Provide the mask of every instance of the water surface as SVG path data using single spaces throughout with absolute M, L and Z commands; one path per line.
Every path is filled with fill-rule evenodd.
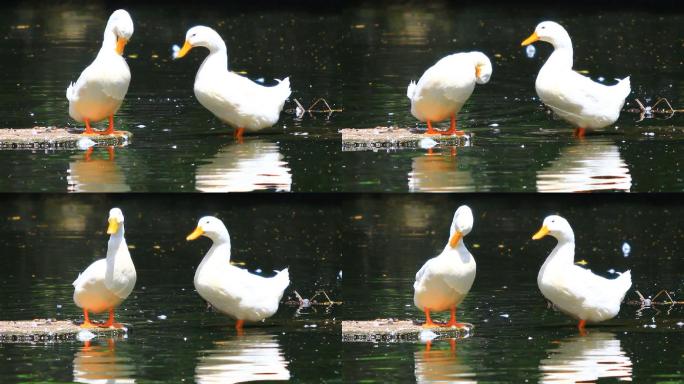
M 609 130 L 582 140 L 572 137 L 572 128 L 544 111 L 534 92 L 535 75 L 552 50 L 548 44 L 538 43 L 536 56 L 528 59 L 520 43 L 541 19 L 555 19 L 567 27 L 575 45 L 575 68 L 605 82 L 631 75 L 633 90 L 626 108 L 635 108 L 634 97 L 651 106 L 659 96 L 669 98 L 677 108 L 682 91 L 681 60 L 684 50 L 677 35 L 683 20 L 681 14 L 666 7 L 556 7 L 546 4 L 519 5 L 433 2 L 426 4 L 361 2 L 323 6 L 304 4 L 290 6 L 197 4 L 196 8 L 173 2 L 163 4 L 125 4 L 135 22 L 135 33 L 125 53 L 133 75 L 127 99 L 117 116 L 118 126 L 134 133 L 130 147 L 117 148 L 112 159 L 100 148 L 89 161 L 82 151 L 0 151 L 6 177 L 0 180 L 1 191 L 232 191 L 241 190 L 302 191 L 551 191 L 556 190 L 681 191 L 684 186 L 681 169 L 682 123 L 680 115 L 665 120 L 663 114 L 639 122 L 639 114 L 625 112 Z M 2 49 L 7 64 L 0 78 L 0 126 L 29 127 L 36 125 L 79 126 L 67 116 L 66 87 L 92 59 L 99 48 L 104 22 L 113 8 L 106 3 L 30 4 L 2 5 Z M 426 150 L 378 152 L 343 152 L 338 129 L 390 125 L 423 128 L 410 114 L 405 86 L 447 53 L 478 49 L 493 60 L 494 72 L 490 83 L 478 87 L 459 117 L 459 126 L 475 135 L 472 147 L 459 148 L 455 157 L 449 147 L 434 150 L 441 155 L 426 161 Z M 198 48 L 181 61 L 170 60 L 171 44 L 181 44 L 187 28 L 200 23 L 214 27 L 227 42 L 231 69 L 269 84 L 291 75 L 293 96 L 306 106 L 322 96 L 342 113 L 295 116 L 292 101 L 271 132 L 247 138 L 241 147 L 232 139 L 230 130 L 196 102 L 192 89 L 194 76 L 206 53 Z M 238 176 L 246 172 L 258 175 L 246 180 Z
M 344 243 L 344 318 L 356 320 L 389 318 L 424 320 L 424 314 L 413 305 L 413 285 L 415 274 L 426 260 L 438 254 L 445 245 L 454 210 L 464 202 L 474 210 L 474 229 L 464 240 L 477 261 L 477 275 L 472 290 L 458 309 L 457 319 L 475 325 L 473 336 L 453 343 L 448 340 L 434 341 L 429 347 L 422 343 L 344 343 L 344 379 L 351 382 L 445 382 L 592 382 L 602 378 L 638 382 L 678 382 L 684 380 L 681 364 L 684 312 L 680 305 L 640 308 L 636 289 L 647 297 L 667 288 L 678 298 L 682 295 L 681 277 L 682 263 L 678 250 L 682 247 L 682 229 L 674 224 L 684 212 L 684 208 L 676 199 L 652 196 L 617 200 L 608 196 L 491 196 L 473 195 L 449 196 L 366 196 L 344 204 L 349 228 L 345 235 L 356 240 Z M 537 241 L 530 240 L 547 214 L 559 213 L 568 219 L 576 235 L 576 261 L 585 260 L 592 271 L 606 277 L 617 277 L 614 273 L 632 269 L 633 284 L 617 318 L 588 328 L 584 337 L 578 334 L 575 321 L 549 307 L 536 285 L 537 272 L 555 244 L 550 237 Z M 628 257 L 623 256 L 622 245 L 626 242 L 632 247 Z M 433 314 L 433 319 L 448 321 L 448 313 Z
M 211 311 L 195 291 L 193 281 L 195 269 L 211 244 L 205 237 L 188 243 L 184 237 L 193 230 L 201 215 L 212 214 L 223 219 L 231 235 L 233 261 L 254 273 L 272 276 L 274 270 L 289 267 L 291 282 L 282 301 L 293 300 L 296 292 L 309 299 L 322 289 L 334 300 L 340 300 L 340 273 L 339 234 L 335 223 L 339 210 L 331 199 L 311 197 L 297 201 L 290 196 L 286 204 L 276 195 L 264 203 L 258 196 L 191 195 L 183 197 L 151 195 L 99 195 L 80 196 L 38 195 L 6 197 L 0 211 L 0 248 L 4 256 L 0 276 L 0 312 L 3 320 L 49 318 L 81 320 L 82 313 L 72 300 L 74 279 L 93 261 L 104 256 L 107 242 L 106 229 L 108 210 L 115 205 L 121 207 L 125 215 L 126 237 L 137 271 L 137 283 L 132 295 L 117 309 L 117 320 L 131 327 L 126 337 L 110 339 L 97 337 L 88 344 L 76 341 L 56 343 L 12 344 L 0 343 L 0 382 L 134 382 L 241 382 L 258 378 L 274 381 L 291 379 L 296 382 L 338 381 L 341 376 L 338 307 L 281 305 L 277 313 L 263 323 L 247 324 L 243 335 L 236 335 L 233 321 L 224 315 Z M 314 222 L 318 231 L 310 230 Z

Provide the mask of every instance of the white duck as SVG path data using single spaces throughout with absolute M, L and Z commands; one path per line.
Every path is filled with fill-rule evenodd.
M 76 83 L 71 83 L 67 89 L 66 96 L 69 102 L 69 115 L 78 122 L 85 122 L 86 128 L 85 135 L 95 135 L 90 124 L 109 117 L 109 128 L 102 134 L 115 134 L 113 116 L 119 109 L 126 95 L 129 85 L 131 76 L 129 68 L 125 60 L 122 56 L 124 48 L 134 31 L 133 22 L 127 11 L 121 9 L 116 11 L 111 15 L 105 28 L 102 46 L 96 58 L 81 74 Z
M 616 316 L 620 309 L 620 305 L 627 291 L 632 285 L 630 270 L 625 272 L 615 279 L 607 279 L 579 266 L 574 263 L 575 247 L 574 233 L 567 220 L 556 215 L 546 217 L 540 230 L 531 239 L 538 240 L 549 234 L 559 241 L 540 269 L 537 280 L 541 293 L 561 311 L 579 320 L 578 328 L 583 332 L 586 322 L 598 322 L 610 319 Z
M 212 305 L 215 309 L 236 319 L 236 329 L 241 330 L 245 321 L 260 321 L 273 315 L 277 310 L 285 289 L 290 284 L 288 269 L 284 269 L 272 277 L 267 278 L 252 274 L 245 270 L 230 264 L 231 248 L 230 238 L 226 228 L 222 221 L 214 217 L 208 216 L 200 219 L 196 228 L 186 239 L 194 240 L 201 236 L 205 236 L 212 240 L 213 244 L 198 267 L 194 277 L 194 285 L 200 296 Z
M 463 300 L 470 290 L 476 275 L 476 262 L 461 239 L 471 231 L 473 224 L 473 217 L 471 209 L 467 206 L 463 205 L 456 210 L 450 230 L 450 237 L 448 242 L 441 254 L 427 261 L 416 275 L 414 286 L 414 302 L 417 307 L 425 312 L 426 320 L 424 327 L 433 327 L 438 326 L 431 320 L 430 311 L 443 311 L 450 309 L 451 317 L 446 326 L 461 326 L 461 323 L 456 322 L 456 308 Z
M 181 50 L 174 54 L 174 58 L 182 58 L 193 48 L 198 46 L 205 47 L 209 50 L 209 55 L 205 58 L 196 75 L 194 86 L 194 93 L 199 102 L 221 120 L 235 128 L 234 134 L 236 138 L 241 138 L 245 131 L 254 132 L 270 127 L 277 123 L 285 102 L 291 93 L 289 78 L 278 80 L 279 84 L 269 87 L 260 85 L 246 78 L 228 70 L 228 55 L 225 43 L 217 32 L 207 26 L 195 26 L 187 31 L 185 42 Z
M 109 215 L 107 233 L 111 235 L 108 243 L 106 259 L 100 259 L 94 262 L 84 271 L 78 277 L 72 284 L 75 288 L 73 298 L 76 305 L 84 310 L 84 322 L 82 327 L 87 328 L 94 327 L 89 318 L 89 312 L 98 313 L 109 311 L 109 320 L 101 326 L 118 328 L 122 325 L 114 322 L 114 309 L 129 296 L 135 286 L 136 278 L 136 271 L 129 252 L 124 235 L 124 217 L 122 211 L 118 208 L 111 208 Z
M 576 133 L 580 136 L 584 136 L 585 128 L 596 129 L 605 127 L 615 122 L 618 118 L 626 98 L 631 91 L 629 77 L 619 80 L 617 84 L 609 86 L 598 83 L 585 76 L 573 71 L 573 49 L 571 40 L 566 30 L 560 24 L 550 21 L 545 21 L 538 24 L 534 33 L 522 42 L 523 47 L 539 40 L 551 43 L 555 49 L 541 69 L 536 79 L 536 91 L 541 101 L 551 109 L 559 116 L 577 127 Z
M 434 65 L 425 71 L 417 83 L 412 81 L 409 85 L 407 91 L 407 96 L 411 101 L 411 114 L 419 120 L 427 123 L 428 128 L 427 134 L 463 135 L 464 132 L 456 129 L 456 115 L 461 109 L 472 93 L 476 84 L 484 84 L 488 82 L 492 73 L 492 66 L 488 57 L 480 52 L 474 51 L 472 52 L 452 54 L 441 59 Z M 451 117 L 450 130 L 443 132 L 436 131 L 432 126 L 432 122 L 438 122 Z

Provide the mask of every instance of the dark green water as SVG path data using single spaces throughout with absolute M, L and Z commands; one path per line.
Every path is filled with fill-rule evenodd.
M 468 204 L 474 211 L 475 225 L 465 241 L 477 261 L 477 276 L 471 291 L 459 308 L 458 319 L 475 325 L 474 336 L 457 342 L 453 352 L 448 341 L 434 341 L 430 350 L 422 343 L 344 343 L 344 378 L 351 382 L 479 382 L 483 383 L 528 382 L 593 382 L 600 378 L 618 377 L 635 382 L 680 382 L 684 379 L 682 338 L 684 314 L 681 306 L 639 309 L 635 290 L 652 295 L 662 289 L 672 290 L 677 298 L 683 294 L 680 250 L 684 241 L 679 218 L 684 212 L 684 206 L 674 198 L 643 197 L 636 199 L 613 199 L 609 197 L 563 196 L 423 196 L 381 196 L 358 198 L 345 207 L 351 242 L 344 242 L 344 319 L 363 320 L 388 317 L 423 320 L 423 315 L 413 304 L 413 283 L 416 272 L 426 260 L 438 254 L 444 248 L 454 210 L 461 204 Z M 609 269 L 632 271 L 633 285 L 617 318 L 589 328 L 586 338 L 579 335 L 572 320 L 548 307 L 536 284 L 538 270 L 555 243 L 550 237 L 536 242 L 530 239 L 540 226 L 545 215 L 559 213 L 568 219 L 576 235 L 576 260 L 585 259 L 593 272 L 610 277 Z M 621 249 L 624 241 L 631 245 L 631 253 L 625 258 Z M 446 319 L 449 313 L 438 315 L 437 319 Z
M 131 327 L 127 338 L 114 340 L 111 346 L 106 339 L 95 338 L 90 348 L 77 341 L 51 344 L 0 344 L 0 382 L 72 381 L 91 382 L 108 379 L 112 382 L 239 382 L 256 377 L 303 382 L 336 381 L 341 375 L 341 350 L 338 320 L 339 308 L 311 307 L 302 309 L 282 303 L 277 314 L 264 323 L 247 326 L 243 336 L 236 335 L 233 320 L 209 310 L 194 290 L 193 279 L 195 269 L 210 246 L 208 238 L 186 243 L 185 236 L 193 230 L 199 217 L 208 213 L 222 218 L 230 231 L 234 261 L 243 262 L 251 272 L 261 268 L 266 276 L 272 275 L 271 270 L 289 267 L 292 282 L 283 299 L 294 296 L 294 289 L 307 299 L 323 289 L 334 299 L 340 300 L 340 233 L 336 223 L 339 211 L 332 199 L 312 197 L 298 201 L 274 198 L 262 203 L 257 196 L 187 196 L 181 200 L 173 196 L 138 195 L 118 196 L 86 196 L 76 199 L 65 196 L 34 196 L 5 198 L 0 213 L 2 267 L 0 271 L 0 313 L 3 320 L 40 318 L 79 319 L 83 316 L 72 300 L 72 282 L 83 269 L 106 252 L 106 223 L 109 207 L 120 206 L 126 216 L 126 236 L 137 271 L 137 284 L 132 294 L 120 307 L 117 319 Z M 314 221 L 318 230 L 310 229 Z
M 126 101 L 117 116 L 118 124 L 136 135 L 129 147 L 116 149 L 116 158 L 109 160 L 105 151 L 98 150 L 89 162 L 82 151 L 2 151 L 0 158 L 6 169 L 0 183 L 2 191 L 222 191 L 245 190 L 326 191 L 519 191 L 583 190 L 682 191 L 684 184 L 681 168 L 682 118 L 639 120 L 638 114 L 624 112 L 613 130 L 581 140 L 572 137 L 572 128 L 547 114 L 536 99 L 533 79 L 552 49 L 546 44 L 538 44 L 536 57 L 529 59 L 519 44 L 542 19 L 555 19 L 567 27 L 575 46 L 575 68 L 606 79 L 631 75 L 633 90 L 628 107 L 633 107 L 636 96 L 649 104 L 664 96 L 681 108 L 683 46 L 677 32 L 684 20 L 681 13 L 659 7 L 554 8 L 547 4 L 514 5 L 469 3 L 465 5 L 437 2 L 426 4 L 351 3 L 346 5 L 226 6 L 213 2 L 191 7 L 181 3 L 124 4 L 135 21 L 135 33 L 126 51 L 133 78 Z M 83 4 L 21 3 L 1 6 L 0 46 L 6 63 L 0 76 L 0 126 L 29 127 L 36 125 L 77 126 L 68 118 L 65 90 L 97 53 L 105 20 L 115 6 L 105 2 Z M 338 129 L 392 124 L 409 127 L 419 125 L 410 114 L 405 86 L 440 58 L 453 52 L 478 49 L 484 52 L 495 62 L 491 83 L 478 87 L 460 115 L 460 126 L 476 135 L 472 147 L 460 148 L 455 158 L 448 147 L 436 150 L 438 156 L 427 156 L 425 150 L 378 152 L 343 152 Z M 199 50 L 176 62 L 170 61 L 171 44 L 181 44 L 188 27 L 202 23 L 216 28 L 228 43 L 230 67 L 254 79 L 262 77 L 268 82 L 290 75 L 294 97 L 306 105 L 322 96 L 344 112 L 295 118 L 291 101 L 271 133 L 247 138 L 242 146 L 232 141 L 230 130 L 197 103 L 192 92 L 193 78 L 205 54 Z

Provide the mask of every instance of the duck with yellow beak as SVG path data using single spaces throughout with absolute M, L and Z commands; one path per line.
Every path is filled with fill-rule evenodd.
M 596 82 L 585 76 L 573 70 L 573 49 L 571 40 L 566 30 L 558 23 L 551 21 L 545 21 L 538 24 L 533 33 L 520 44 L 524 46 L 540 41 L 548 42 L 553 45 L 554 51 L 540 70 L 535 82 L 536 92 L 542 102 L 561 118 L 571 123 L 576 127 L 575 136 L 583 137 L 586 129 L 600 129 L 614 123 L 618 119 L 626 98 L 631 91 L 629 77 L 624 78 L 614 85 L 606 85 Z
M 471 210 L 468 206 L 464 205 L 456 209 L 451 226 L 449 240 L 441 254 L 427 261 L 416 275 L 414 286 L 414 304 L 425 313 L 426 321 L 423 327 L 427 328 L 440 326 L 431 320 L 430 313 L 451 310 L 451 316 L 449 322 L 443 325 L 450 327 L 460 327 L 464 325 L 456 321 L 456 313 L 457 307 L 465 298 L 472 286 L 476 273 L 476 264 L 472 254 L 468 250 L 463 242 L 463 238 L 472 230 L 473 222 L 473 215 Z
M 225 43 L 219 34 L 211 28 L 204 26 L 195 26 L 187 31 L 184 45 L 178 52 L 174 53 L 174 59 L 183 58 L 193 47 L 204 47 L 209 50 L 209 54 L 204 60 L 195 77 L 194 90 L 195 95 L 200 104 L 206 108 L 222 121 L 234 128 L 234 137 L 240 141 L 245 132 L 256 132 L 271 127 L 277 123 L 285 102 L 291 94 L 289 77 L 282 80 L 276 79 L 279 84 L 272 86 L 264 86 L 234 72 L 228 70 L 228 55 Z
M 129 252 L 124 235 L 124 217 L 122 211 L 118 208 L 111 208 L 109 215 L 107 232 L 110 236 L 108 244 L 106 258 L 97 260 L 84 270 L 73 283 L 74 289 L 73 299 L 76 305 L 83 309 L 84 317 L 83 328 L 91 328 L 96 326 L 105 327 L 121 328 L 122 325 L 114 321 L 114 311 L 130 294 L 135 286 L 136 278 L 136 271 Z M 105 324 L 95 325 L 89 320 L 89 312 L 100 313 L 109 311 L 109 319 Z
M 102 46 L 94 61 L 83 71 L 77 81 L 69 85 L 66 92 L 66 96 L 69 102 L 69 114 L 74 120 L 85 123 L 85 135 L 94 135 L 97 133 L 91 128 L 92 123 L 108 118 L 109 122 L 107 130 L 100 133 L 108 135 L 118 133 L 114 128 L 114 115 L 119 109 L 127 93 L 131 77 L 130 70 L 123 56 L 124 48 L 134 32 L 133 21 L 127 11 L 121 9 L 116 11 L 111 15 L 105 28 Z
M 230 263 L 231 253 L 230 237 L 226 228 L 221 219 L 209 216 L 200 219 L 195 230 L 185 239 L 191 241 L 203 236 L 212 240 L 213 244 L 197 268 L 194 278 L 194 284 L 198 294 L 218 311 L 236 319 L 236 329 L 241 333 L 245 321 L 257 322 L 265 319 L 273 315 L 277 312 L 284 291 L 290 283 L 288 268 L 276 272 L 274 277 L 264 277 L 252 274 Z
M 541 293 L 561 311 L 578 320 L 578 328 L 582 334 L 587 322 L 594 323 L 604 321 L 615 317 L 619 312 L 621 303 L 632 283 L 630 270 L 622 273 L 615 279 L 607 279 L 575 264 L 574 260 L 575 252 L 575 242 L 574 233 L 568 221 L 562 217 L 555 215 L 545 217 L 542 227 L 533 235 L 532 239 L 537 240 L 549 235 L 557 239 L 558 243 L 549 255 L 540 270 L 537 280 Z

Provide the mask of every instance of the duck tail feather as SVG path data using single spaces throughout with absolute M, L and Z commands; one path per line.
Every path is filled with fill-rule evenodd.
M 407 89 L 407 96 L 409 99 L 413 99 L 417 85 L 415 81 L 411 81 Z
M 619 284 L 621 288 L 622 293 L 622 297 L 623 299 L 625 295 L 632 285 L 631 270 L 628 270 L 620 274 L 616 280 Z
M 275 79 L 279 82 L 276 86 L 283 100 L 284 100 L 288 99 L 291 94 L 290 82 L 289 77 L 287 77 L 283 80 Z
M 627 76 L 626 78 L 619 80 L 618 79 L 619 83 L 618 82 L 617 86 L 620 91 L 620 94 L 622 98 L 626 98 L 630 93 L 631 91 L 631 87 L 630 76 Z

